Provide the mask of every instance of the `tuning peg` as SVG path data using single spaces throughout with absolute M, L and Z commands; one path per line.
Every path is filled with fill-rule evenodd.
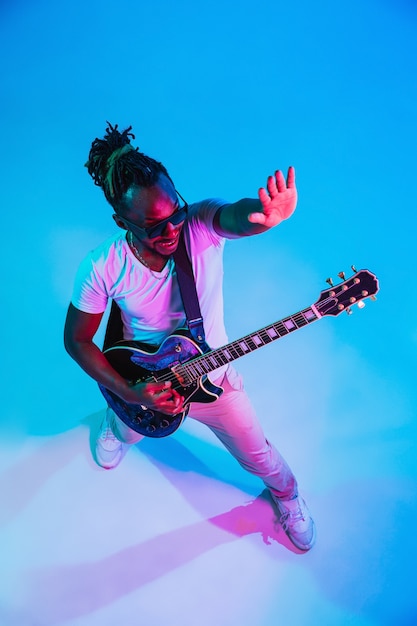
M 338 275 L 344 282 L 345 278 L 345 273 L 342 271 L 338 273 Z
M 352 314 L 352 309 L 350 307 L 346 307 L 346 309 L 345 309 L 347 314 L 350 315 Z
M 326 279 L 326 281 L 331 287 L 335 286 L 333 284 L 332 278 L 330 277 Z
M 375 295 L 371 295 L 373 296 L 370 296 L 370 298 L 372 301 L 376 301 L 377 299 Z
M 358 308 L 362 309 L 363 308 L 367 305 L 366 304 L 365 302 L 361 300 L 361 302 L 360 300 L 357 304 Z
M 351 265 L 351 268 L 354 273 L 357 273 L 357 270 L 355 266 L 353 265 Z

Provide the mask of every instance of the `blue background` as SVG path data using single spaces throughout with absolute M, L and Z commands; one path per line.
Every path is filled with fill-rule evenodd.
M 1 3 L 1 189 L 3 222 L 1 340 L 4 360 L 1 429 L 3 484 L 8 488 L 3 542 L 7 547 L 3 604 L 4 624 L 30 624 L 35 607 L 21 589 L 21 580 L 31 569 L 58 568 L 98 547 L 94 531 L 73 538 L 69 552 L 55 552 L 61 535 L 75 528 L 66 515 L 63 529 L 45 531 L 45 518 L 53 519 L 65 485 L 82 522 L 99 511 L 110 479 L 89 462 L 86 420 L 104 404 L 96 387 L 63 351 L 62 330 L 76 267 L 86 253 L 114 231 L 111 210 L 83 167 L 93 138 L 104 135 L 107 120 L 124 128 L 132 124 L 136 146 L 164 163 L 185 199 L 254 197 L 270 173 L 295 165 L 299 195 L 298 209 L 289 221 L 263 236 L 227 243 L 225 258 L 225 297 L 227 326 L 231 340 L 317 301 L 327 277 L 354 266 L 372 270 L 381 282 L 377 301 L 352 315 L 329 318 L 238 363 L 267 432 L 280 445 L 305 488 L 321 527 L 316 552 L 299 559 L 277 546 L 272 561 L 265 545 L 237 542 L 231 555 L 221 546 L 208 564 L 197 554 L 172 582 L 171 615 L 154 598 L 166 593 L 158 576 L 143 597 L 119 588 L 123 600 L 93 604 L 73 615 L 58 612 L 65 603 L 57 594 L 54 618 L 37 609 L 38 623 L 113 624 L 115 617 L 138 607 L 150 624 L 162 624 L 173 615 L 184 623 L 270 624 L 280 611 L 287 624 L 413 624 L 417 617 L 410 567 L 417 555 L 414 522 L 416 514 L 416 347 L 416 207 L 417 8 L 411 0 L 322 1 L 192 2 L 188 0 L 57 2 L 14 1 Z M 242 473 L 204 432 L 187 423 L 177 440 L 185 457 L 192 453 L 219 474 L 219 482 L 209 488 L 213 511 L 192 505 L 204 518 L 218 512 L 215 503 L 238 505 L 243 494 L 258 495 L 260 486 Z M 168 463 L 174 498 L 181 485 L 173 442 L 163 442 L 159 451 L 147 443 L 134 456 L 160 495 L 166 493 L 166 476 L 154 476 L 148 464 Z M 119 514 L 130 498 L 120 489 L 128 477 L 121 472 L 111 483 Z M 231 614 L 199 596 L 208 583 L 218 598 L 226 597 Z M 174 528 L 189 521 L 190 511 L 172 502 Z M 91 473 L 95 482 L 92 499 L 79 497 Z M 120 520 L 102 509 L 104 523 L 118 529 Z M 198 580 L 194 605 L 182 590 Z M 70 602 L 84 606 L 85 593 L 73 590 Z M 157 514 L 154 501 L 147 509 L 150 530 Z M 193 459 L 193 481 L 201 487 L 198 463 Z M 134 482 L 138 470 L 126 459 L 128 476 Z M 37 528 L 37 541 L 30 544 L 26 530 Z M 236 594 L 227 595 L 225 585 L 231 576 Z M 192 500 L 193 488 L 184 483 L 185 497 Z M 222 476 L 234 494 L 222 491 Z M 247 572 L 261 570 L 252 580 Z

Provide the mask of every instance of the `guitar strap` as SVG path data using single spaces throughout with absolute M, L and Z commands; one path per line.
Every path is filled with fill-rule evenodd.
M 118 342 L 123 340 L 123 326 L 120 309 L 114 300 L 113 300 L 111 304 L 111 308 L 106 328 L 104 340 L 102 349 L 103 351 L 113 346 Z
M 181 296 L 187 320 L 188 327 L 193 338 L 205 351 L 209 349 L 206 343 L 202 316 L 199 304 L 191 262 L 186 249 L 184 234 L 184 228 L 182 228 L 178 246 L 173 256 L 175 263 L 178 282 Z

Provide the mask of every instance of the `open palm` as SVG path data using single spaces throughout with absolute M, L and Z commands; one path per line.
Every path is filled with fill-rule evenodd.
M 293 167 L 289 167 L 286 181 L 283 174 L 280 170 L 276 171 L 274 176 L 269 176 L 267 182 L 266 188 L 260 188 L 258 192 L 259 199 L 262 205 L 262 212 L 251 213 L 248 218 L 251 223 L 255 223 L 263 225 L 268 228 L 275 226 L 284 220 L 290 217 L 294 211 L 297 203 L 297 192 L 295 184 L 295 171 Z

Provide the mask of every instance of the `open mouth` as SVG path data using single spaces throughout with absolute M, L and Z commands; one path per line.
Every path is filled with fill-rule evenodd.
M 174 247 L 177 245 L 179 237 L 179 232 L 175 237 L 170 239 L 164 240 L 160 240 L 157 244 L 161 246 L 164 248 L 169 249 Z

